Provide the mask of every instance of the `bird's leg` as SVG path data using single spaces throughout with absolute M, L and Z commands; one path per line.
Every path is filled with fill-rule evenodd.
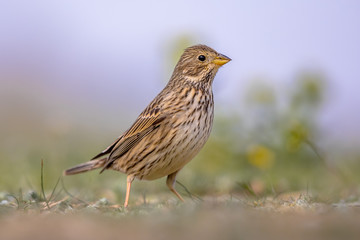
M 173 173 L 169 175 L 168 175 L 166 183 L 169 189 L 183 202 L 184 202 L 184 200 L 181 196 L 175 189 L 174 187 L 176 179 L 176 176 L 179 171 L 177 171 Z
M 124 205 L 125 209 L 128 205 L 129 198 L 131 186 L 132 181 L 134 180 L 134 176 L 130 175 L 128 175 L 127 178 L 127 183 L 126 196 Z

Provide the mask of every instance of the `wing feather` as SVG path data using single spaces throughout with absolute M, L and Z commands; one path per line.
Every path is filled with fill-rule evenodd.
M 117 138 L 115 142 L 114 142 L 104 150 L 92 158 L 91 160 L 94 160 L 105 155 L 109 154 L 117 143 L 118 143 L 123 136 L 122 134 L 121 136 Z
M 117 159 L 122 156 L 131 149 L 148 134 L 158 128 L 163 120 L 167 117 L 163 113 L 162 115 L 160 110 L 156 108 L 156 111 L 153 111 L 148 114 L 141 114 L 130 128 L 111 145 L 96 157 L 98 157 L 106 154 L 110 154 L 103 168 L 100 173 L 104 171 L 106 168 L 110 167 L 113 162 Z

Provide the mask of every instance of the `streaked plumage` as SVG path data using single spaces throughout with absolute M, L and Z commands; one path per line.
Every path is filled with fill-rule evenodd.
M 64 175 L 70 175 L 95 169 L 102 168 L 101 172 L 107 169 L 113 169 L 127 174 L 128 178 L 127 194 L 124 206 L 127 206 L 131 184 L 134 178 L 140 179 L 151 180 L 166 176 L 168 176 L 167 185 L 179 198 L 183 200 L 174 188 L 176 175 L 200 150 L 204 145 L 209 137 L 213 121 L 214 106 L 212 88 L 212 83 L 219 67 L 228 62 L 229 58 L 204 45 L 196 45 L 186 49 L 177 64 L 170 80 L 166 86 L 139 116 L 133 125 L 111 145 L 87 163 L 81 164 L 65 171 Z

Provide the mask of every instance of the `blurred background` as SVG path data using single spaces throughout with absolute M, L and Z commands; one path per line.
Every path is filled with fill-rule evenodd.
M 177 3 L 166 1 L 1 1 L 0 20 L 0 191 L 14 192 L 40 188 L 40 161 L 44 160 L 45 188 L 51 190 L 64 169 L 88 160 L 106 147 L 128 128 L 137 116 L 166 84 L 183 49 L 194 44 L 205 44 L 234 59 L 219 71 L 214 83 L 215 105 L 215 123 L 211 138 L 203 150 L 179 175 L 178 180 L 198 195 L 247 194 L 258 196 L 293 191 L 315 192 L 325 200 L 359 192 L 360 149 L 360 90 L 360 1 L 313 1 L 182 1 Z M 95 172 L 64 178 L 65 185 L 85 198 L 104 196 L 116 201 L 123 200 L 125 188 L 125 175 L 108 171 L 100 176 Z M 155 194 L 167 190 L 164 178 L 154 182 L 137 182 L 132 190 L 140 194 Z

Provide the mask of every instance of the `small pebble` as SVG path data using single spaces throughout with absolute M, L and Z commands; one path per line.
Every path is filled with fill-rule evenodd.
M 10 202 L 6 200 L 2 200 L 0 203 L 0 205 L 8 205 L 9 203 Z

